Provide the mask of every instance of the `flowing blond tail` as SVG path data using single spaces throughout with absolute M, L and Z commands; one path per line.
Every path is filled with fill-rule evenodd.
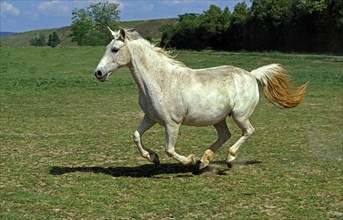
M 295 86 L 291 81 L 290 77 L 287 73 L 285 69 L 279 64 L 270 64 L 272 65 L 267 65 L 257 69 L 251 71 L 251 74 L 255 76 L 262 84 L 262 92 L 266 99 L 276 106 L 282 108 L 291 108 L 295 107 L 300 104 L 304 101 L 304 94 L 307 87 L 307 83 L 299 87 Z

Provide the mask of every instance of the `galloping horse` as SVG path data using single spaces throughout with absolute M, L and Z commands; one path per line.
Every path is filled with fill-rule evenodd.
M 100 81 L 105 81 L 117 69 L 124 66 L 128 66 L 139 89 L 139 104 L 145 115 L 140 125 L 133 135 L 133 139 L 143 157 L 156 164 L 160 163 L 158 155 L 142 143 L 142 135 L 149 129 L 157 123 L 165 127 L 166 140 L 165 147 L 166 154 L 185 165 L 198 163 L 195 155 L 183 156 L 175 152 L 175 147 L 180 125 L 199 126 L 206 126 L 213 125 L 218 134 L 218 138 L 205 152 L 201 159 L 200 167 L 205 168 L 214 157 L 215 152 L 229 139 L 231 135 L 226 123 L 226 117 L 231 116 L 242 132 L 242 136 L 234 145 L 230 147 L 227 156 L 227 163 L 230 168 L 236 158 L 238 149 L 255 131 L 249 120 L 259 100 L 259 90 L 258 81 L 260 82 L 262 94 L 272 103 L 281 108 L 292 108 L 303 102 L 307 84 L 297 87 L 291 83 L 289 76 L 281 65 L 273 64 L 261 67 L 250 72 L 233 66 L 221 66 L 203 69 L 192 69 L 171 57 L 166 51 L 151 44 L 140 36 L 137 32 L 123 29 L 116 31 L 110 30 L 113 40 L 107 45 L 105 53 L 94 71 L 96 78 Z

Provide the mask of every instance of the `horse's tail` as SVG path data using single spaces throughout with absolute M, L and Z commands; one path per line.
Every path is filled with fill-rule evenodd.
M 304 101 L 304 94 L 307 87 L 307 83 L 299 87 L 295 86 L 291 81 L 289 76 L 284 68 L 279 64 L 270 64 L 272 65 L 267 65 L 251 71 L 250 73 L 262 84 L 262 89 L 261 87 L 262 92 L 266 99 L 276 106 L 282 108 L 290 108 L 295 107 L 300 104 Z

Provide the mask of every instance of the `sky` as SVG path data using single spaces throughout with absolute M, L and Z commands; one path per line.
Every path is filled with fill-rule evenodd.
M 75 9 L 87 8 L 91 3 L 106 2 L 105 0 L 0 0 L 1 13 L 0 16 L 0 31 L 5 32 L 23 32 L 33 30 L 57 28 L 71 25 L 72 10 Z M 142 20 L 168 18 L 175 18 L 179 15 L 187 13 L 201 13 L 207 10 L 211 4 L 217 5 L 223 9 L 227 6 L 233 11 L 234 5 L 239 2 L 245 1 L 249 4 L 249 0 L 178 0 L 107 0 L 109 2 L 119 4 L 120 14 L 120 21 Z

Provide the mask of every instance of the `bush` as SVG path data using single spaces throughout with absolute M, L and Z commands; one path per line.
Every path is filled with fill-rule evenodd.
M 49 35 L 49 37 L 47 45 L 54 48 L 55 47 L 61 42 L 59 38 L 57 33 L 54 31 L 53 33 Z
M 40 34 L 34 33 L 34 35 L 31 39 L 30 41 L 30 45 L 37 46 L 44 46 L 46 45 L 45 40 L 45 35 L 41 33 Z

